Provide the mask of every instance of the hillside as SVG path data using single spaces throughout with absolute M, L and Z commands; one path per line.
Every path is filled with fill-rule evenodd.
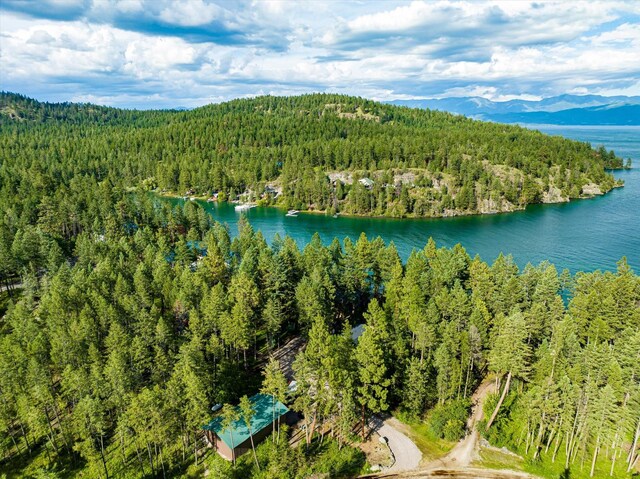
M 126 188 L 143 186 L 182 194 L 189 189 L 200 195 L 219 191 L 221 198 L 264 201 L 292 208 L 365 215 L 416 216 L 442 216 L 509 211 L 537 202 L 556 202 L 608 192 L 616 183 L 604 168 L 622 168 L 622 161 L 612 152 L 592 149 L 590 145 L 517 127 L 476 121 L 447 113 L 393 106 L 353 97 L 319 94 L 292 97 L 263 97 L 211 105 L 189 111 L 134 111 L 88 105 L 43 103 L 18 95 L 3 92 L 0 96 L 0 154 L 7 160 L 0 174 L 0 200 L 19 210 L 23 207 L 15 204 L 16 195 L 36 205 L 45 197 L 53 210 L 62 203 L 60 184 L 69 187 L 81 176 Z M 370 177 L 371 183 L 358 181 Z

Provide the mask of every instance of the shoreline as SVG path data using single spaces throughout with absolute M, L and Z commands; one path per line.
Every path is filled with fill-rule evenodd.
M 576 201 L 593 199 L 604 196 L 616 189 L 623 188 L 625 183 L 619 184 L 616 183 L 610 190 L 595 194 L 591 194 L 564 200 L 546 202 L 530 203 L 524 206 L 519 206 L 509 210 L 488 212 L 478 212 L 452 211 L 452 214 L 444 214 L 436 216 L 418 216 L 411 214 L 398 217 L 399 216 L 337 212 L 337 219 L 342 217 L 349 218 L 374 219 L 419 220 L 437 220 L 451 218 L 493 216 L 525 211 L 528 207 L 538 205 L 551 205 L 569 203 Z M 153 190 L 149 192 L 159 197 L 177 199 L 187 202 L 192 201 L 208 203 L 208 195 L 189 196 L 185 201 L 185 195 L 181 195 L 174 192 L 157 192 Z M 327 214 L 327 210 L 317 210 L 301 209 L 298 213 L 313 215 L 330 217 L 334 215 Z M 261 207 L 278 209 L 286 212 L 290 208 L 277 204 L 272 204 L 258 205 L 254 202 L 252 203 L 245 203 Z M 234 206 L 234 202 L 224 201 L 222 202 Z

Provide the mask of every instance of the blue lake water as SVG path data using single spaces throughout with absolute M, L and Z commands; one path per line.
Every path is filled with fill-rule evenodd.
M 552 205 L 533 205 L 522 211 L 506 214 L 436 219 L 391 219 L 342 217 L 334 218 L 316 214 L 301 214 L 297 217 L 286 217 L 284 211 L 274 208 L 253 208 L 246 214 L 255 230 L 261 230 L 269 242 L 276 233 L 292 236 L 302 248 L 316 231 L 328 244 L 334 237 L 355 239 L 364 231 L 370 239 L 379 235 L 387 242 L 393 241 L 404 260 L 413 249 L 423 247 L 431 235 L 439 246 L 452 246 L 460 242 L 472 256 L 478 254 L 486 261 L 492 262 L 500 253 L 511 254 L 521 267 L 530 262 L 535 264 L 548 259 L 559 269 L 567 268 L 571 271 L 615 270 L 617 261 L 624 255 L 635 272 L 640 272 L 640 127 L 613 127 L 529 125 L 546 133 L 589 142 L 594 146 L 603 145 L 625 159 L 630 157 L 634 163 L 634 169 L 615 172 L 615 176 L 625 181 L 625 186 L 600 197 Z M 216 220 L 229 224 L 232 235 L 236 233 L 239 214 L 229 204 L 201 203 Z

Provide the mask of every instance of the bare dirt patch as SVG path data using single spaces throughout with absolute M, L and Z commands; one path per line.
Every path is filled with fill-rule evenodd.
M 393 461 L 388 444 L 380 442 L 380 434 L 374 433 L 369 435 L 368 440 L 358 445 L 358 448 L 362 450 L 366 455 L 367 461 L 370 465 L 374 466 L 378 465 L 382 468 L 388 468 L 392 465 Z

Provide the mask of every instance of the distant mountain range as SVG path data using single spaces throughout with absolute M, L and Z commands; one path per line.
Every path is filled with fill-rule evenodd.
M 507 123 L 521 123 L 573 125 L 640 125 L 640 96 L 618 96 L 608 97 L 596 95 L 571 95 L 567 94 L 543 99 L 538 101 L 516 100 L 497 102 L 480 97 L 454 97 L 438 99 L 395 100 L 388 102 L 396 105 L 445 111 L 479 119 Z

